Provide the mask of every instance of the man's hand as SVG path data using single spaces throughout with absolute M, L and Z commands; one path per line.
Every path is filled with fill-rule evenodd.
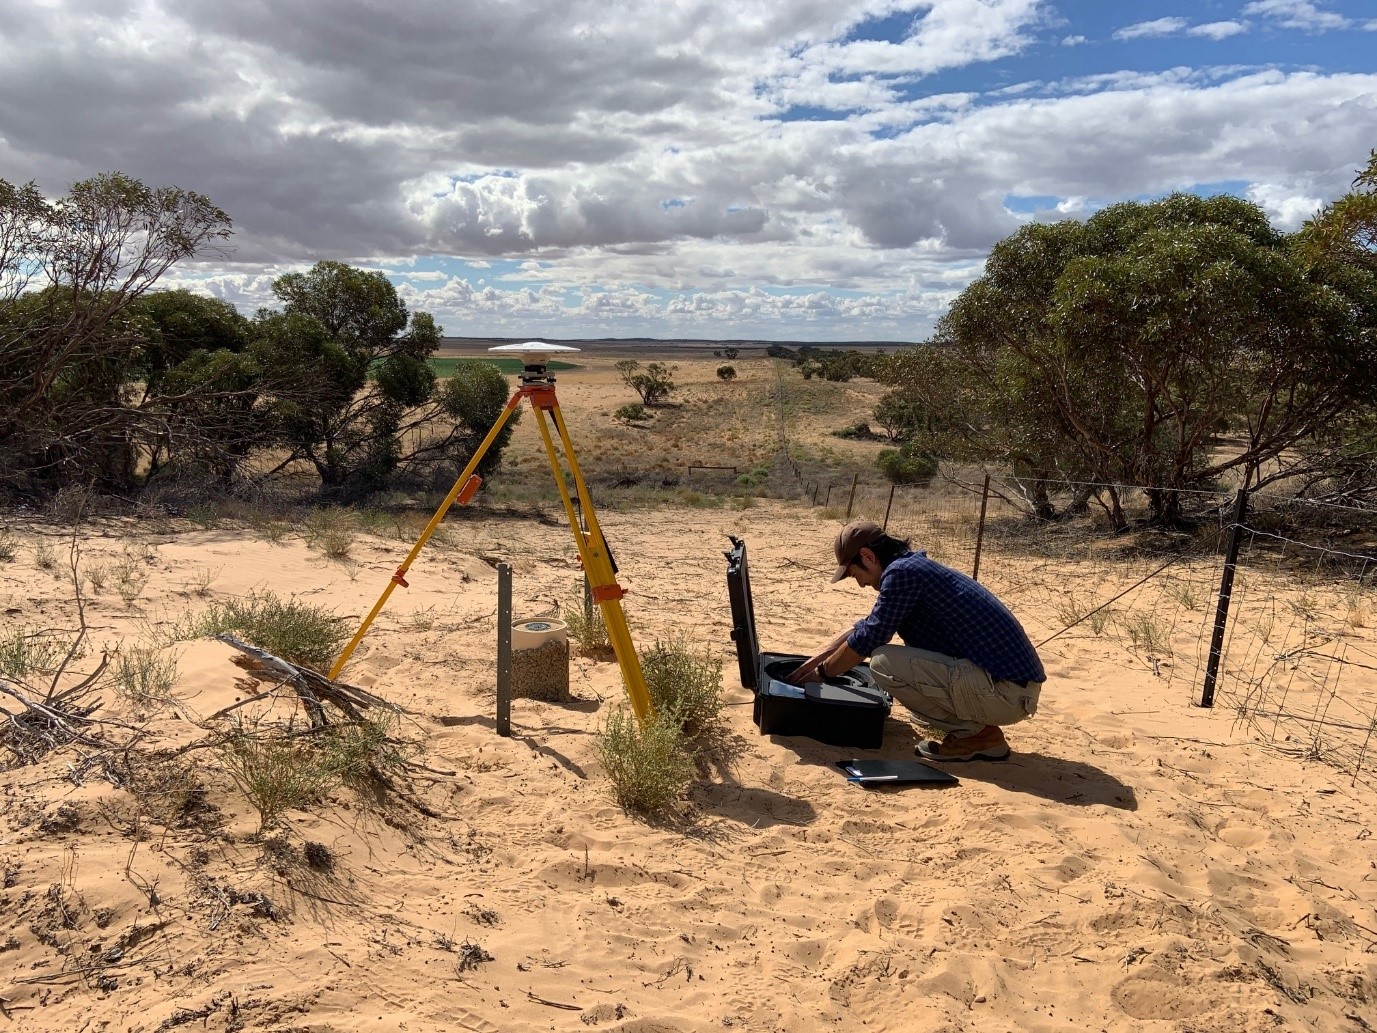
M 792 672 L 785 680 L 789 684 L 802 685 L 809 675 L 815 675 L 817 681 L 825 678 L 822 669 L 826 660 L 845 644 L 852 629 L 848 628 L 840 634 L 819 652 L 807 660 Z
M 815 673 L 821 665 L 823 657 L 815 657 L 806 661 L 788 675 L 785 681 L 790 684 L 800 686 L 808 680 L 808 676 Z

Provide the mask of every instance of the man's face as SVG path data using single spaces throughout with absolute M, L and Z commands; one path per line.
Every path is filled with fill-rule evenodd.
M 858 585 L 878 590 L 883 570 L 873 551 L 868 548 L 862 548 L 856 557 L 848 567 L 848 574 Z

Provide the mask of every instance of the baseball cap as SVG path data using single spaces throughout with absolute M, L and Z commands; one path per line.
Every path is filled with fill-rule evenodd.
M 836 583 L 848 576 L 848 568 L 858 555 L 861 549 L 872 545 L 886 535 L 884 529 L 873 521 L 859 520 L 847 524 L 838 534 L 835 541 L 834 550 L 838 566 L 831 582 Z

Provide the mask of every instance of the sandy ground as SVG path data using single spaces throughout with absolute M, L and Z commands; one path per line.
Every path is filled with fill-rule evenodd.
M 594 735 L 622 694 L 616 663 L 573 657 L 569 702 L 516 701 L 511 739 L 494 733 L 496 560 L 514 564 L 517 616 L 549 613 L 581 584 L 573 539 L 561 520 L 458 515 L 412 569 L 343 677 L 408 709 L 403 727 L 438 774 L 417 783 L 411 802 L 371 803 L 342 791 L 308 812 L 292 811 L 272 844 L 255 840 L 256 814 L 202 752 L 204 795 L 167 826 L 139 817 L 130 794 L 104 778 L 100 750 L 77 746 L 0 774 L 0 1025 L 15 1030 L 412 1030 L 925 1030 L 1361 1031 L 1377 1026 L 1377 864 L 1370 839 L 1376 794 L 1326 765 L 1255 744 L 1226 714 L 1191 707 L 1185 678 L 1168 682 L 1116 642 L 1077 630 L 1043 648 L 1049 679 L 1037 718 L 1010 731 L 1011 761 L 963 766 L 953 789 L 866 789 L 846 782 L 832 765 L 843 756 L 911 757 L 916 731 L 897 707 L 874 754 L 756 733 L 731 650 L 723 552 L 730 532 L 749 543 L 761 643 L 770 651 L 811 650 L 868 610 L 872 595 L 825 579 L 836 515 L 767 501 L 747 510 L 604 512 L 637 644 L 682 633 L 721 655 L 731 749 L 692 789 L 683 826 L 647 826 L 619 809 L 598 764 Z M 365 534 L 344 561 L 328 559 L 293 532 L 273 542 L 250 530 L 108 524 L 82 539 L 82 568 L 134 559 L 148 580 L 131 604 L 110 586 L 90 596 L 87 617 L 97 647 L 148 640 L 213 601 L 265 589 L 331 608 L 355 625 L 383 587 L 407 546 Z M 107 711 L 170 747 L 196 740 L 198 721 L 254 691 L 229 646 L 205 640 L 178 645 L 177 706 L 137 708 L 106 693 Z M 5 628 L 71 628 L 75 619 L 61 575 L 67 549 L 55 529 L 15 525 L 16 558 L 0 567 Z M 1054 627 L 1055 585 L 1012 603 L 1031 626 Z M 328 848 L 329 871 L 302 862 L 306 842 Z M 46 540 L 58 565 L 42 570 L 32 549 Z M 566 408 L 594 406 L 571 387 Z

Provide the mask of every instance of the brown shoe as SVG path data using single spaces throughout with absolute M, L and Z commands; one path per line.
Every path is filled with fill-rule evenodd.
M 949 732 L 940 742 L 929 739 L 920 741 L 915 750 L 917 755 L 927 760 L 957 762 L 977 760 L 1002 761 L 1010 757 L 1010 750 L 1001 729 L 997 726 L 988 725 L 976 733 L 964 736 Z

